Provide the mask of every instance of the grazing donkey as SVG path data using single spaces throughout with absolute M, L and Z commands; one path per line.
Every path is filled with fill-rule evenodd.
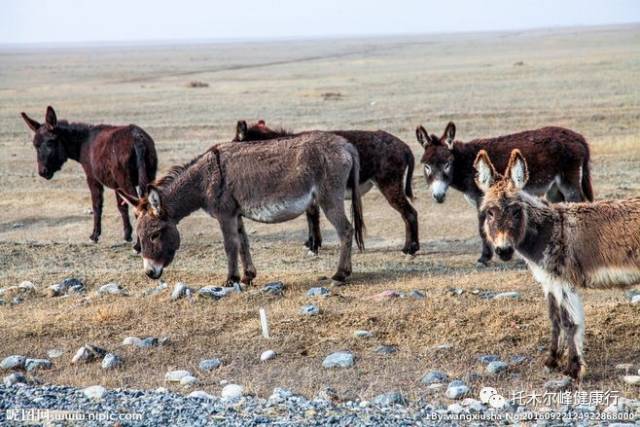
M 120 195 L 136 206 L 137 224 L 136 229 L 141 241 L 144 266 L 147 276 L 159 279 L 163 270 L 172 260 L 180 244 L 180 236 L 177 229 L 178 221 L 199 209 L 203 209 L 218 220 L 221 227 L 228 264 L 227 282 L 250 284 L 256 273 L 249 250 L 249 242 L 243 224 L 243 217 L 266 223 L 277 223 L 291 220 L 306 211 L 311 204 L 318 203 L 335 228 L 340 240 L 341 252 L 337 271 L 332 278 L 335 283 L 344 283 L 352 273 L 351 250 L 354 231 L 358 248 L 363 249 L 363 223 L 359 187 L 353 184 L 357 181 L 360 167 L 357 151 L 345 139 L 329 133 L 313 132 L 290 138 L 276 140 L 269 144 L 224 144 L 216 145 L 184 166 L 175 167 L 164 177 L 150 185 L 147 196 L 139 200 L 128 194 Z M 352 189 L 353 228 L 345 214 L 343 196 L 348 183 Z M 238 273 L 238 253 L 244 268 L 244 275 L 241 280 Z
M 503 177 L 498 174 L 486 151 L 481 150 L 475 160 L 476 182 L 484 195 L 480 210 L 486 217 L 484 231 L 501 260 L 509 260 L 515 251 L 526 261 L 534 277 L 542 286 L 547 299 L 552 327 L 550 352 L 545 364 L 548 368 L 558 368 L 558 358 L 563 354 L 562 334 L 568 349 L 568 365 L 564 372 L 578 381 L 586 368 L 583 358 L 584 319 L 583 306 L 575 288 L 602 288 L 621 287 L 640 283 L 640 198 L 616 201 L 600 201 L 592 203 L 550 204 L 523 191 L 530 179 L 530 170 L 521 152 L 513 149 Z
M 329 131 L 346 139 L 357 149 L 360 157 L 361 166 L 359 180 L 361 193 L 364 194 L 370 190 L 374 182 L 393 209 L 400 213 L 405 223 L 405 242 L 401 252 L 414 255 L 419 249 L 418 220 L 417 212 L 408 200 L 413 199 L 412 186 L 412 180 L 415 159 L 408 145 L 396 137 L 384 131 Z M 267 127 L 263 119 L 249 127 L 245 121 L 237 122 L 236 135 L 233 141 L 259 141 L 298 135 L 282 129 L 275 130 Z M 307 217 L 309 232 L 308 239 L 305 245 L 316 255 L 322 242 L 319 222 L 319 209 L 313 204 L 307 212 Z M 345 197 L 349 197 L 348 191 Z
M 416 136 L 424 151 L 421 161 L 427 183 L 432 189 L 432 197 L 439 203 L 443 203 L 449 186 L 464 193 L 465 199 L 478 209 L 483 194 L 474 181 L 473 162 L 481 148 L 487 151 L 499 169 L 505 167 L 512 149 L 519 149 L 527 158 L 531 167 L 531 177 L 527 184 L 526 191 L 536 195 L 547 195 L 548 200 L 576 202 L 593 200 L 589 166 L 590 153 L 588 144 L 581 135 L 568 129 L 557 127 L 547 127 L 494 138 L 478 139 L 467 142 L 454 141 L 456 129 L 454 122 L 449 122 L 441 138 L 434 135 L 429 136 L 424 127 L 420 126 L 416 129 Z M 478 228 L 482 243 L 482 253 L 477 262 L 479 266 L 487 266 L 492 257 L 493 252 L 485 236 L 483 227 L 484 219 L 482 212 L 478 210 Z
M 89 238 L 96 243 L 101 233 L 101 218 L 103 203 L 103 188 L 105 187 L 131 194 L 136 194 L 136 186 L 144 190 L 150 182 L 154 180 L 157 168 L 157 158 L 153 140 L 144 130 L 134 125 L 122 126 L 100 125 L 92 125 L 80 123 L 69 123 L 64 120 L 58 121 L 54 109 L 50 106 L 46 109 L 45 124 L 40 124 L 23 112 L 21 116 L 31 130 L 35 132 L 33 144 L 37 152 L 38 174 L 49 181 L 69 158 L 78 161 L 83 167 L 91 194 L 94 223 L 93 232 Z M 132 241 L 132 230 L 128 214 L 128 208 L 116 191 L 116 201 L 124 226 L 124 240 Z M 139 252 L 139 240 L 133 247 Z

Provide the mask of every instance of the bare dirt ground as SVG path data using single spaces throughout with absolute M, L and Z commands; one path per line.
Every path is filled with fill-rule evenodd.
M 263 396 L 279 385 L 312 396 L 326 385 L 335 388 L 341 396 L 367 398 L 396 388 L 417 399 L 430 393 L 418 379 L 429 369 L 440 369 L 459 379 L 479 370 L 477 355 L 527 356 L 530 360 L 500 377 L 473 379 L 470 386 L 495 385 L 505 396 L 516 390 L 541 390 L 545 380 L 558 377 L 541 369 L 549 331 L 542 291 L 526 270 L 513 263 L 475 269 L 480 246 L 474 210 L 452 189 L 444 206 L 433 203 L 418 167 L 414 179 L 422 249 L 413 260 L 401 255 L 404 224 L 375 189 L 364 197 L 367 252 L 355 254 L 353 283 L 333 290 L 333 297 L 312 301 L 305 292 L 333 271 L 338 256 L 334 231 L 323 218 L 325 244 L 318 259 L 307 257 L 302 244 L 307 232 L 304 218 L 278 225 L 247 223 L 258 274 L 255 290 L 272 280 L 281 280 L 288 286 L 283 298 L 269 297 L 254 290 L 218 301 L 170 301 L 168 293 L 150 297 L 138 296 L 158 283 L 145 277 L 140 260 L 121 239 L 122 230 L 112 191 L 106 193 L 102 241 L 91 244 L 90 197 L 80 165 L 69 161 L 50 183 L 37 176 L 30 133 L 18 115 L 22 110 L 41 120 L 47 105 L 54 105 L 60 118 L 92 123 L 139 124 L 157 141 L 161 173 L 176 163 L 185 162 L 215 143 L 231 140 L 237 119 L 266 119 L 268 123 L 298 129 L 386 129 L 408 142 L 419 159 L 420 149 L 414 138 L 414 127 L 421 123 L 431 132 L 440 134 L 449 120 L 455 120 L 459 139 L 467 140 L 549 125 L 565 126 L 584 134 L 593 149 L 592 175 L 597 198 L 640 196 L 640 26 L 511 33 L 325 41 L 0 51 L 0 288 L 31 280 L 42 290 L 21 304 L 0 306 L 0 357 L 15 353 L 44 358 L 48 349 L 61 348 L 66 354 L 37 378 L 59 384 L 146 388 L 164 386 L 164 372 L 173 368 L 196 370 L 201 358 L 220 357 L 225 366 L 209 374 L 198 373 L 202 389 L 217 394 L 222 378 L 245 386 Z M 624 384 L 614 366 L 625 361 L 640 366 L 640 305 L 630 305 L 621 291 L 583 291 L 587 323 L 585 390 L 613 390 L 638 399 L 640 389 Z M 180 280 L 196 287 L 221 284 L 227 272 L 218 224 L 200 212 L 181 222 L 182 248 L 163 278 L 171 285 Z M 96 364 L 76 366 L 69 363 L 74 351 L 87 342 L 115 351 L 126 359 L 123 369 L 106 373 Z M 80 277 L 90 289 L 86 295 L 51 299 L 43 290 L 65 277 Z M 127 336 L 170 336 L 171 345 L 145 350 L 118 347 L 123 338 Z M 352 350 L 357 358 L 355 368 L 328 371 L 320 363 L 330 351 Z M 369 297 L 384 290 L 423 290 L 428 298 L 373 302 Z M 475 289 L 521 292 L 521 300 L 486 301 L 471 293 Z M 95 289 L 111 280 L 123 284 L 132 296 L 98 297 Z M 257 308 L 267 308 L 273 339 L 261 339 Z M 316 302 L 322 313 L 314 317 L 301 317 L 300 306 Z M 381 344 L 394 344 L 400 351 L 383 357 L 373 351 Z M 278 358 L 265 364 L 258 361 L 261 351 L 275 349 Z M 356 329 L 368 329 L 376 335 L 370 339 L 353 338 Z M 188 88 L 193 80 L 209 83 L 209 87 Z M 460 297 L 449 294 L 450 286 L 466 290 Z M 338 92 L 342 96 L 323 99 L 326 92 Z M 439 344 L 451 344 L 450 350 L 434 350 Z

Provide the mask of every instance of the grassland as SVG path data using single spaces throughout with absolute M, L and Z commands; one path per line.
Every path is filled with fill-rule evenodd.
M 142 298 L 137 295 L 157 284 L 144 276 L 141 262 L 121 240 L 121 225 L 113 194 L 106 192 L 102 239 L 97 245 L 89 242 L 91 230 L 90 198 L 80 166 L 70 161 L 50 183 L 37 176 L 30 133 L 17 114 L 22 110 L 41 120 L 47 105 L 54 105 L 60 118 L 93 123 L 135 123 L 145 128 L 157 142 L 161 172 L 202 152 L 213 143 L 230 141 L 237 119 L 258 120 L 295 129 L 382 128 L 402 138 L 420 155 L 413 131 L 420 122 L 431 132 L 440 133 L 449 120 L 455 120 L 459 139 L 466 140 L 548 125 L 566 126 L 584 134 L 593 149 L 592 175 L 597 198 L 640 196 L 640 26 L 627 26 L 530 32 L 319 41 L 161 46 L 0 50 L 0 288 L 31 279 L 43 290 L 20 305 L 0 307 L 0 357 L 16 353 L 42 357 L 52 347 L 66 350 L 53 369 L 37 374 L 43 381 L 66 384 L 145 388 L 161 386 L 167 368 L 195 369 L 201 358 L 221 357 L 225 366 L 210 374 L 199 374 L 203 389 L 218 393 L 220 379 L 237 382 L 262 395 L 281 385 L 311 396 L 326 385 L 335 388 L 342 397 L 367 397 L 398 388 L 418 399 L 430 393 L 418 380 L 428 369 L 441 369 L 458 378 L 480 370 L 475 358 L 480 354 L 527 355 L 531 360 L 499 378 L 478 378 L 470 382 L 473 386 L 494 385 L 504 394 L 521 389 L 541 390 L 543 382 L 556 376 L 543 371 L 542 362 L 549 329 L 541 290 L 526 270 L 514 263 L 475 269 L 480 244 L 474 211 L 452 190 L 444 206 L 433 203 L 418 169 L 414 181 L 422 247 L 417 257 L 408 260 L 399 252 L 404 238 L 402 221 L 375 189 L 364 197 L 368 251 L 355 255 L 353 282 L 319 303 L 321 315 L 302 319 L 298 308 L 309 301 L 305 292 L 333 270 L 338 255 L 335 234 L 323 218 L 325 242 L 320 258 L 307 258 L 302 243 L 307 232 L 304 218 L 280 225 L 247 224 L 258 274 L 256 289 L 274 279 L 288 285 L 283 298 L 271 298 L 254 290 L 219 301 L 171 302 L 167 294 Z M 637 399 L 640 390 L 624 384 L 613 366 L 624 361 L 640 365 L 640 305 L 631 306 L 620 291 L 583 292 L 587 322 L 586 357 L 590 370 L 582 386 L 585 390 L 615 390 Z M 183 246 L 164 278 L 170 285 L 182 280 L 196 287 L 222 283 L 227 266 L 216 221 L 199 212 L 181 222 Z M 107 373 L 97 365 L 74 366 L 69 362 L 74 351 L 86 341 L 114 350 L 126 359 L 123 369 Z M 70 275 L 84 280 L 90 290 L 85 297 L 47 298 L 44 288 Z M 353 350 L 358 358 L 354 368 L 328 372 L 320 367 L 324 355 L 339 349 Z M 171 346 L 137 351 L 118 347 L 124 336 L 171 336 Z M 386 289 L 426 291 L 427 299 L 374 302 L 369 297 Z M 482 300 L 470 292 L 475 289 L 519 291 L 523 298 L 509 303 Z M 128 288 L 130 297 L 97 297 L 94 290 L 112 280 Z M 268 309 L 273 337 L 268 341 L 259 337 L 258 307 Z M 398 354 L 382 357 L 372 351 L 381 343 L 397 345 Z M 271 347 L 279 356 L 269 363 L 260 363 L 259 354 Z M 368 329 L 376 335 L 368 341 L 352 337 L 355 329 Z M 461 296 L 451 296 L 450 286 L 466 290 Z M 208 83 L 209 87 L 190 88 L 192 80 Z M 341 93 L 340 99 L 323 99 L 326 92 Z M 451 344 L 450 350 L 434 350 L 434 345 Z

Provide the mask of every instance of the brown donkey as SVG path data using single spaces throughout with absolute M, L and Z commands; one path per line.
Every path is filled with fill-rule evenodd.
M 147 196 L 137 200 L 130 195 L 121 195 L 135 206 L 138 219 L 136 229 L 141 241 L 144 266 L 147 276 L 159 279 L 163 270 L 172 260 L 180 244 L 180 237 L 177 228 L 178 221 L 201 208 L 218 220 L 221 227 L 228 264 L 227 283 L 240 282 L 237 259 L 239 254 L 244 268 L 243 282 L 249 285 L 257 273 L 250 256 L 249 243 L 243 224 L 243 217 L 265 223 L 277 223 L 290 220 L 304 213 L 312 204 L 317 203 L 335 228 L 340 240 L 340 257 L 337 271 L 332 278 L 337 283 L 344 283 L 352 273 L 351 250 L 354 232 L 359 249 L 364 249 L 362 234 L 364 227 L 361 208 L 359 188 L 356 184 L 359 171 L 359 160 L 357 152 L 346 140 L 333 134 L 316 132 L 301 135 L 297 137 L 277 140 L 269 144 L 221 144 L 213 147 L 184 166 L 175 167 L 164 177 L 150 185 Z M 343 199 L 346 187 L 350 182 L 352 190 L 353 227 L 345 214 Z
M 413 198 L 412 187 L 412 179 L 415 160 L 409 146 L 396 137 L 384 131 L 338 131 L 329 131 L 344 138 L 355 146 L 359 154 L 361 164 L 359 181 L 362 194 L 368 192 L 375 183 L 390 205 L 401 214 L 405 224 L 405 241 L 402 252 L 408 254 L 415 254 L 419 249 L 418 222 L 417 213 L 411 204 L 409 200 Z M 275 130 L 266 126 L 265 121 L 261 120 L 250 127 L 244 120 L 237 123 L 236 134 L 234 141 L 258 141 L 297 135 L 282 129 Z M 309 227 L 309 236 L 305 245 L 316 255 L 322 242 L 319 222 L 319 211 L 317 206 L 311 206 L 307 213 L 307 219 Z
M 592 203 L 550 204 L 523 191 L 530 179 L 530 170 L 521 152 L 513 150 L 503 176 L 498 174 L 486 151 L 481 150 L 475 160 L 476 182 L 484 195 L 480 210 L 486 217 L 484 231 L 502 260 L 509 260 L 515 251 L 526 261 L 534 277 L 542 286 L 547 299 L 552 327 L 550 353 L 544 365 L 556 369 L 565 343 L 568 348 L 568 365 L 563 372 L 579 381 L 585 367 L 583 356 L 584 320 L 583 306 L 575 288 L 602 288 L 621 287 L 640 283 L 640 198 L 615 201 L 600 201 Z
M 145 131 L 134 125 L 125 126 L 91 125 L 80 123 L 69 123 L 64 120 L 58 121 L 54 109 L 50 106 L 46 110 L 45 123 L 41 124 L 21 112 L 22 117 L 30 129 L 35 132 L 33 144 L 37 152 L 38 173 L 47 180 L 51 179 L 56 171 L 60 170 L 67 159 L 76 160 L 82 165 L 91 194 L 94 223 L 93 232 L 89 238 L 96 243 L 101 233 L 101 218 L 103 203 L 103 188 L 106 187 L 129 194 L 136 194 L 136 186 L 144 190 L 155 177 L 157 166 L 157 158 L 153 140 Z M 124 226 L 124 239 L 131 242 L 132 230 L 128 214 L 128 207 L 116 192 L 116 201 Z M 139 243 L 133 246 L 139 252 Z
M 494 138 L 478 139 L 467 142 L 455 141 L 456 126 L 450 121 L 441 137 L 431 135 L 420 125 L 416 130 L 417 139 L 425 150 L 421 159 L 427 184 L 431 186 L 433 198 L 439 203 L 443 203 L 449 186 L 464 193 L 465 199 L 478 209 L 482 197 L 482 193 L 474 181 L 475 171 L 472 164 L 480 150 L 486 150 L 500 170 L 505 168 L 512 149 L 519 149 L 527 158 L 531 167 L 531 176 L 525 189 L 529 193 L 542 196 L 546 194 L 550 201 L 563 201 L 576 202 L 593 200 L 589 166 L 590 153 L 588 144 L 581 135 L 568 129 L 557 127 L 547 127 Z M 477 262 L 479 266 L 486 266 L 492 258 L 493 252 L 484 234 L 483 226 L 484 218 L 482 212 L 478 210 L 478 228 L 482 243 L 482 253 Z

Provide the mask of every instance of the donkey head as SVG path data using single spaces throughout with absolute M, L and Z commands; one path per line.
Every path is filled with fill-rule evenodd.
M 439 203 L 445 202 L 446 192 L 453 178 L 454 155 L 452 151 L 456 128 L 453 122 L 449 122 L 441 138 L 432 134 L 431 137 L 422 125 L 416 129 L 416 136 L 418 141 L 425 150 L 421 159 L 426 180 L 428 186 L 431 186 L 433 198 Z
M 46 112 L 44 125 L 39 123 L 22 111 L 21 115 L 29 128 L 35 132 L 33 140 L 33 144 L 36 150 L 37 154 L 38 174 L 48 180 L 51 179 L 56 171 L 60 170 L 62 166 L 68 158 L 57 124 L 57 119 L 56 114 L 52 107 L 48 106 Z
M 503 176 L 497 173 L 486 151 L 482 149 L 477 155 L 474 165 L 476 172 L 475 182 L 484 194 L 480 210 L 481 215 L 485 217 L 484 228 L 485 234 L 494 248 L 495 252 L 504 262 L 511 259 L 516 248 L 524 239 L 526 234 L 528 217 L 526 207 L 521 196 L 521 191 L 526 185 L 528 178 L 528 171 L 526 161 L 519 150 L 515 149 L 511 153 L 509 162 Z
M 266 126 L 265 120 L 260 120 L 256 123 L 250 126 L 248 126 L 246 121 L 242 120 L 237 122 L 236 130 L 236 134 L 232 142 L 237 142 L 254 141 L 274 139 L 284 136 L 287 133 L 283 131 L 278 132 Z
M 177 223 L 167 214 L 167 210 L 159 190 L 150 185 L 145 196 L 139 199 L 130 195 L 118 191 L 119 195 L 126 201 L 134 207 L 134 211 L 137 218 L 136 233 L 140 241 L 144 269 L 147 276 L 157 280 L 162 274 L 164 268 L 170 264 L 180 246 L 180 237 L 177 227 Z

